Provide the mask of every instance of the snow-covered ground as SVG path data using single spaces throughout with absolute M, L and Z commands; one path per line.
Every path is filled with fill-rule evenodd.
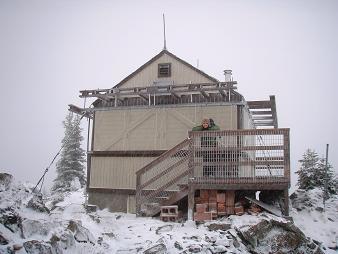
M 295 194 L 297 195 L 296 202 L 293 201 L 295 207 L 292 209 L 290 214 L 293 219 L 295 224 L 308 236 L 318 241 L 323 242 L 324 245 L 329 246 L 334 246 L 338 244 L 338 196 L 335 195 L 325 202 L 325 208 L 324 210 L 322 191 L 323 190 L 317 189 L 306 191 L 300 190 L 296 190 Z M 300 208 L 298 212 L 296 208 Z
M 249 253 L 248 243 L 239 237 L 240 231 L 248 235 L 256 224 L 272 220 L 278 223 L 287 223 L 286 220 L 264 212 L 258 216 L 249 215 L 237 216 L 230 216 L 215 223 L 222 228 L 211 228 L 213 222 L 197 225 L 192 221 L 178 223 L 168 222 L 163 222 L 155 218 L 137 218 L 134 214 L 112 213 L 106 210 L 99 210 L 95 212 L 87 213 L 84 208 L 85 198 L 83 190 L 79 190 L 66 195 L 63 201 L 58 203 L 50 213 L 36 211 L 27 207 L 32 195 L 30 185 L 25 184 L 13 185 L 5 190 L 0 191 L 0 208 L 2 212 L 0 218 L 0 238 L 4 237 L 6 241 L 0 244 L 0 253 L 120 253 L 220 253 Z M 297 226 L 304 232 L 306 236 L 322 243 L 321 253 L 337 253 L 327 247 L 334 246 L 337 235 L 337 215 L 338 207 L 337 198 L 330 199 L 327 203 L 325 211 L 320 211 L 320 194 L 317 190 L 308 194 L 315 197 L 312 208 L 299 211 L 292 209 L 291 213 Z M 278 228 L 269 231 L 264 239 L 267 243 L 258 245 L 256 251 L 260 253 L 267 253 L 272 250 L 268 242 L 282 229 Z M 14 225 L 5 226 L 4 217 L 6 213 L 16 214 L 21 218 L 22 232 Z M 39 241 L 41 247 L 34 247 L 32 252 L 28 251 L 30 241 Z M 47 202 L 47 207 L 52 205 Z M 12 252 L 16 248 L 20 250 Z

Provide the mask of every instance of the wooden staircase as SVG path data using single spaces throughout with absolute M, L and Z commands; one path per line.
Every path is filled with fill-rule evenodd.
M 141 169 L 136 172 L 136 214 L 139 216 L 154 216 L 160 212 L 160 207 L 174 204 L 188 195 L 188 179 L 189 169 L 188 164 L 191 151 L 189 148 L 190 144 L 190 139 L 186 139 L 156 159 Z

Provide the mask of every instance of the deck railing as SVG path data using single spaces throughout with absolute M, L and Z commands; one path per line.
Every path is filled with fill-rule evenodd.
M 289 129 L 253 129 L 251 130 L 232 130 L 207 132 L 203 131 L 197 132 L 189 132 L 189 136 L 191 140 L 192 155 L 190 159 L 190 167 L 189 181 L 198 184 L 263 184 L 290 183 L 289 140 Z
M 207 131 L 189 132 L 189 137 L 141 169 L 136 172 L 136 209 L 138 215 L 152 215 L 159 211 L 160 205 L 173 194 L 179 192 L 182 185 L 194 184 L 198 188 L 217 188 L 221 189 L 227 187 L 240 189 L 248 186 L 258 189 L 263 186 L 274 189 L 281 185 L 284 189 L 290 182 L 289 137 L 289 129 L 251 129 L 245 130 Z
M 136 211 L 138 215 L 146 215 L 153 214 L 160 209 L 160 205 L 167 199 L 169 199 L 170 195 L 180 190 L 180 186 L 188 184 L 188 172 L 189 174 L 188 162 L 191 156 L 189 147 L 190 141 L 188 138 L 170 150 L 166 152 L 156 159 L 138 171 L 136 173 Z

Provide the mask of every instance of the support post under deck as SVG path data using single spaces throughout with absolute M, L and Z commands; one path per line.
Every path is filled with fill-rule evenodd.
M 194 220 L 193 216 L 194 210 L 194 199 L 195 189 L 194 185 L 190 183 L 191 184 L 188 184 L 189 191 L 188 192 L 188 220 L 192 221 L 193 220 Z
M 289 216 L 289 193 L 288 189 L 284 189 L 284 208 L 283 215 L 285 216 Z

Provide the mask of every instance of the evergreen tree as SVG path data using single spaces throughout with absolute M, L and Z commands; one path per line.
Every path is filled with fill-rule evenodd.
M 56 164 L 57 176 L 52 187 L 52 191 L 69 191 L 74 183 L 80 183 L 82 188 L 86 182 L 84 169 L 85 155 L 85 151 L 81 147 L 81 143 L 83 139 L 81 133 L 82 129 L 80 126 L 80 120 L 81 120 L 79 116 L 75 116 L 70 112 L 63 123 L 65 130 L 65 135 L 61 142 L 63 147 L 60 158 Z
M 302 164 L 301 165 L 300 169 L 295 172 L 299 175 L 297 185 L 298 185 L 300 189 L 312 189 L 315 187 L 314 176 L 317 169 L 319 158 L 318 154 L 314 151 L 310 149 L 307 149 L 305 153 L 303 155 L 303 159 L 298 161 Z
M 297 184 L 300 189 L 310 190 L 316 187 L 325 188 L 325 181 L 327 177 L 328 188 L 328 192 L 332 194 L 337 193 L 335 188 L 336 184 L 336 180 L 331 166 L 328 162 L 328 168 L 326 171 L 326 163 L 324 158 L 320 158 L 314 150 L 309 149 L 303 154 L 303 158 L 299 161 L 301 165 L 300 169 L 296 172 L 298 175 L 298 180 Z

